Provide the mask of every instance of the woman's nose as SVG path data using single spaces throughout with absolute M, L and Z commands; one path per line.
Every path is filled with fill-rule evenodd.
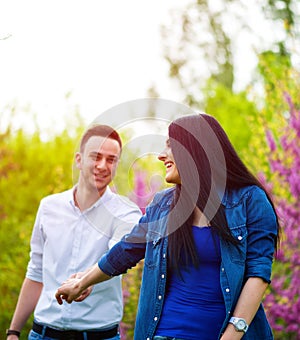
M 164 161 L 166 157 L 166 153 L 164 149 L 162 152 L 160 152 L 159 156 L 158 154 L 158 158 L 160 161 Z

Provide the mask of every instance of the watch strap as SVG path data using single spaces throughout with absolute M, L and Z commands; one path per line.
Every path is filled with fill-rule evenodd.
M 6 334 L 7 336 L 12 335 L 17 335 L 15 336 L 20 337 L 20 331 L 15 330 L 11 329 L 7 329 L 6 332 Z

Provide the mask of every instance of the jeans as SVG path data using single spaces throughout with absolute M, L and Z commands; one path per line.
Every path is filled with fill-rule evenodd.
M 56 340 L 58 339 L 48 337 L 44 337 L 43 335 L 37 333 L 32 330 L 31 330 L 28 336 L 28 340 Z M 105 340 L 120 340 L 120 336 L 119 334 L 114 337 Z M 87 335 L 83 332 L 84 336 L 83 334 L 85 340 L 88 340 Z M 99 340 L 101 340 L 100 338 Z

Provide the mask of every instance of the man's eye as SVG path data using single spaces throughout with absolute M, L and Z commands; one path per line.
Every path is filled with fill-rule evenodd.
M 101 160 L 101 158 L 96 156 L 92 156 L 90 157 L 92 161 L 96 162 Z

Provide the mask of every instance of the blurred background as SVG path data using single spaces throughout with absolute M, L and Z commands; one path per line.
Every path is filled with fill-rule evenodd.
M 38 204 L 43 196 L 67 189 L 74 184 L 73 158 L 81 133 L 97 117 L 116 105 L 141 98 L 161 98 L 185 105 L 195 111 L 205 111 L 219 120 L 244 161 L 266 186 L 274 199 L 283 228 L 284 237 L 274 265 L 272 282 L 264 301 L 276 340 L 300 339 L 300 180 L 300 3 L 296 0 L 181 0 L 147 1 L 143 0 L 77 1 L 12 1 L 0 3 L 0 276 L 0 339 L 5 339 L 5 329 L 9 326 L 28 261 L 30 236 Z M 143 209 L 156 191 L 164 187 L 163 172 L 153 153 L 142 154 L 138 149 L 123 153 L 119 171 L 113 184 L 116 191 L 129 196 Z M 125 311 L 122 326 L 122 339 L 132 339 L 142 263 L 124 276 L 124 291 Z M 148 131 L 152 129 L 151 125 L 140 127 L 130 124 L 122 132 L 123 139 L 128 143 L 134 138 L 135 130 Z M 144 115 L 158 122 L 161 117 L 150 108 Z M 31 319 L 20 337 L 24 340 L 31 325 Z

